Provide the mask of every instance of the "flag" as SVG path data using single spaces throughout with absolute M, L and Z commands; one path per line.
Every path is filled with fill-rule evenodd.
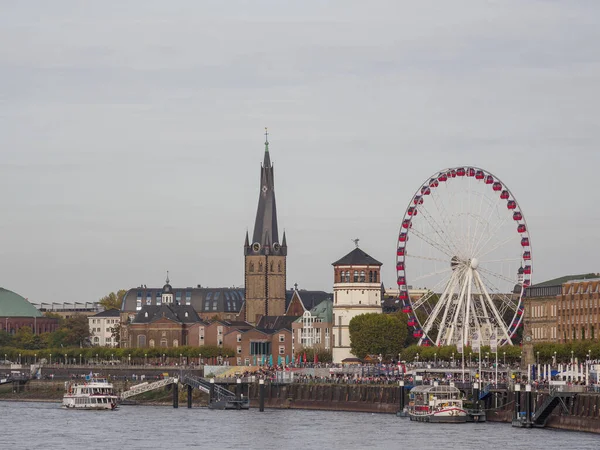
M 314 363 L 317 364 L 318 362 L 318 356 L 316 351 L 314 354 Z
M 491 352 L 496 353 L 497 353 L 497 340 L 496 331 L 495 331 L 491 334 L 490 339 L 490 346 Z
M 307 359 L 306 351 L 305 353 L 304 351 L 303 358 L 303 362 L 306 363 Z
M 475 332 L 472 337 L 472 348 L 473 352 L 477 352 L 478 354 L 480 351 L 480 343 L 479 332 Z
M 464 350 L 463 343 L 463 341 L 464 340 L 460 339 L 457 344 L 457 349 L 458 353 L 462 354 Z

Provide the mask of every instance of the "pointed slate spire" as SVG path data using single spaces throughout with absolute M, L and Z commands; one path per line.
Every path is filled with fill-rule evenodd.
M 265 128 L 265 154 L 264 161 L 261 168 L 261 181 L 259 199 L 252 241 L 252 253 L 257 254 L 278 254 L 280 250 L 278 233 L 277 216 L 274 189 L 274 173 L 269 154 L 268 145 L 268 133 Z
M 286 233 L 284 229 L 282 244 L 282 247 L 287 248 L 287 246 Z
M 246 232 L 244 247 L 246 248 L 250 246 L 249 242 L 249 238 L 248 229 Z
M 263 167 L 268 168 L 272 167 L 270 159 L 269 149 L 268 148 L 269 144 L 268 139 L 268 131 L 266 127 L 265 128 L 265 153 L 264 158 Z

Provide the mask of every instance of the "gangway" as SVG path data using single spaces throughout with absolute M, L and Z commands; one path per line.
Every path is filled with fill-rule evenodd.
M 235 393 L 220 386 L 215 383 L 211 383 L 203 378 L 188 374 L 183 374 L 181 377 L 181 383 L 200 390 L 203 392 L 208 393 L 210 397 L 209 408 L 214 409 L 249 409 L 249 399 L 241 397 L 239 399 Z
M 168 377 L 161 380 L 155 382 L 149 383 L 142 383 L 131 387 L 129 390 L 125 391 L 120 394 L 120 399 L 123 400 L 133 396 L 141 394 L 146 392 L 164 387 L 171 384 L 177 384 L 179 380 L 174 377 Z
M 569 412 L 568 408 L 564 400 L 574 399 L 577 395 L 577 391 L 555 389 L 550 391 L 549 395 L 531 417 L 532 426 L 540 428 L 545 427 L 547 420 L 556 407 L 560 404 L 564 412 L 568 414 Z

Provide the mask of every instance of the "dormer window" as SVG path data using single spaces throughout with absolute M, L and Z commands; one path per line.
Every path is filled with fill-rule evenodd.
M 145 312 L 145 317 L 148 318 L 148 312 Z
M 187 318 L 189 314 L 188 314 L 187 310 L 185 313 L 185 317 Z

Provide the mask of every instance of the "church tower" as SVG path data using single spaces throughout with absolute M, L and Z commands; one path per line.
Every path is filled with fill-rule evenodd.
M 282 242 L 279 241 L 274 186 L 274 174 L 269 152 L 268 132 L 264 131 L 266 137 L 264 159 L 261 169 L 260 193 L 252 241 L 251 243 L 247 232 L 244 246 L 245 264 L 245 321 L 256 325 L 262 316 L 280 316 L 285 314 L 286 259 L 287 253 L 287 245 L 284 231 Z

